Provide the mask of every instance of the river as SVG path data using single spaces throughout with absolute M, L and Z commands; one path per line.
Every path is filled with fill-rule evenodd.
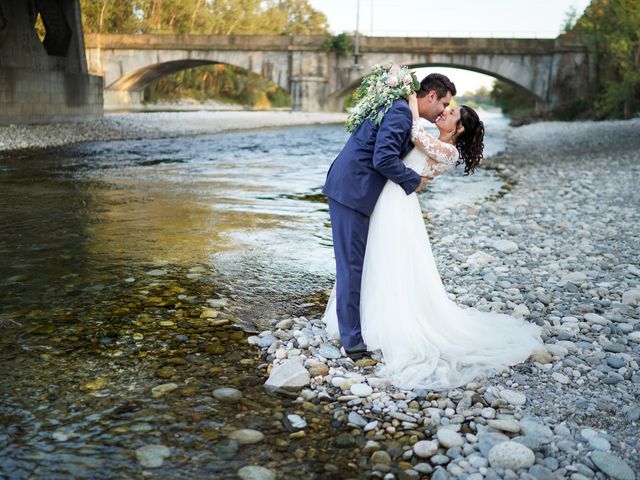
M 320 192 L 326 170 L 348 136 L 340 126 L 312 126 L 215 134 L 181 138 L 90 143 L 41 152 L 0 157 L 0 308 L 2 389 L 0 401 L 0 475 L 12 478 L 106 478 L 140 476 L 134 450 L 148 443 L 163 443 L 171 449 L 170 466 L 152 474 L 160 479 L 208 475 L 233 476 L 236 468 L 250 462 L 270 462 L 293 479 L 293 468 L 302 476 L 332 470 L 326 465 L 350 463 L 320 440 L 333 438 L 321 405 L 312 406 L 318 428 L 309 432 L 311 438 L 298 440 L 300 454 L 286 433 L 275 428 L 283 412 L 297 407 L 289 400 L 262 395 L 263 368 L 241 332 L 264 329 L 272 318 L 318 314 L 334 278 L 328 210 Z M 432 183 L 420 197 L 425 210 L 454 208 L 475 202 L 498 191 L 503 182 L 489 169 L 464 178 L 461 169 Z M 487 156 L 504 148 L 508 120 L 497 114 L 485 114 Z M 255 427 L 266 433 L 268 448 L 230 445 L 225 436 L 232 427 Z M 240 405 L 218 405 L 210 396 L 214 386 L 242 386 L 246 397 Z M 160 384 L 176 385 L 176 392 L 157 395 L 149 389 Z M 302 469 L 290 459 L 306 459 Z

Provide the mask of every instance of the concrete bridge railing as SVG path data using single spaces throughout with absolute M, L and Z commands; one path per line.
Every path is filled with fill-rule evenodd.
M 143 89 L 159 77 L 184 69 L 202 65 L 220 63 L 234 65 L 266 77 L 291 93 L 293 109 L 308 111 L 339 110 L 343 97 L 357 86 L 362 77 L 376 64 L 398 63 L 415 67 L 440 66 L 455 67 L 484 73 L 522 87 L 535 98 L 539 109 L 550 109 L 582 97 L 586 93 L 591 72 L 588 54 L 578 40 L 569 36 L 561 36 L 555 39 L 437 38 L 362 37 L 360 44 L 360 53 L 356 64 L 353 54 L 344 55 L 324 49 L 325 36 L 189 36 L 155 35 L 87 35 L 85 39 L 89 72 L 104 77 L 106 107 L 126 107 L 141 103 Z

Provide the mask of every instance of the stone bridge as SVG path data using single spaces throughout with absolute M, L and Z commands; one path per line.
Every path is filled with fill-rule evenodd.
M 106 108 L 132 107 L 141 102 L 144 88 L 160 77 L 186 68 L 219 63 L 233 65 L 266 77 L 291 93 L 293 110 L 314 111 L 340 110 L 345 95 L 352 91 L 374 64 L 398 63 L 416 68 L 438 66 L 459 68 L 483 73 L 521 87 L 534 97 L 539 110 L 544 111 L 581 98 L 586 94 L 592 70 L 586 50 L 576 38 L 566 35 L 552 39 L 361 37 L 358 59 L 352 54 L 342 54 L 322 47 L 327 37 L 319 36 L 184 36 L 162 35 L 87 35 L 85 41 L 90 73 L 104 77 Z

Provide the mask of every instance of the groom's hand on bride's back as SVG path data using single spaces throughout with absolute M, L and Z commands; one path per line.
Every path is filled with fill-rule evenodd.
M 429 179 L 430 181 L 430 178 L 429 177 L 421 176 L 420 178 L 420 182 L 418 186 L 415 191 L 416 192 L 421 192 L 426 186 Z

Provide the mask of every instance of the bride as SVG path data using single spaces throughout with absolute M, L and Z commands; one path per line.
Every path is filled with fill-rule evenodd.
M 419 201 L 415 193 L 407 195 L 399 185 L 388 179 L 371 215 L 361 285 L 361 320 L 362 336 L 369 350 L 380 350 L 385 361 L 377 375 L 390 378 L 397 387 L 406 389 L 421 388 L 440 390 L 461 386 L 475 379 L 501 370 L 506 366 L 524 361 L 535 351 L 543 349 L 538 326 L 505 314 L 491 313 L 460 307 L 450 300 L 440 278 L 432 252 Z M 426 133 L 419 122 L 417 99 L 411 94 L 409 102 L 413 115 L 412 141 L 416 146 L 403 160 L 407 166 L 424 176 L 432 178 L 454 168 L 459 163 L 464 163 L 465 173 L 472 173 L 482 158 L 484 128 L 476 112 L 468 106 L 454 107 L 444 112 L 435 122 L 440 133 L 439 140 Z M 339 339 L 334 288 L 325 311 L 324 321 L 331 336 Z

